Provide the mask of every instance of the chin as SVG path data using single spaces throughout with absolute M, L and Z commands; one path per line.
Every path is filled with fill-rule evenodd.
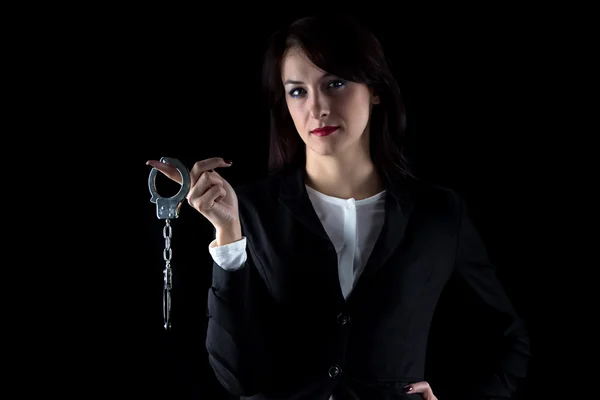
M 338 151 L 335 149 L 311 149 L 311 152 L 319 156 L 331 156 L 335 155 L 340 151 Z

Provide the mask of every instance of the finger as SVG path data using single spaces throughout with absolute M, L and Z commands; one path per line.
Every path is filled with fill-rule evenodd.
M 222 181 L 220 177 L 215 177 L 212 172 L 205 171 L 200 177 L 194 186 L 191 187 L 186 197 L 192 205 L 192 199 L 198 198 L 202 196 L 212 187 L 223 187 Z
M 228 189 L 232 189 L 229 183 L 223 178 L 221 176 L 219 173 L 213 170 L 209 170 L 211 171 L 207 175 L 211 177 L 211 184 L 215 184 L 220 186 L 224 188 L 224 195 L 218 199 L 214 200 L 217 202 L 226 196 Z
M 227 185 L 225 180 L 217 171 L 211 170 L 209 175 L 213 177 L 218 182 L 224 186 L 226 186 Z
M 437 400 L 428 382 L 424 381 L 408 384 L 404 389 L 405 392 L 410 394 L 415 393 L 422 393 L 425 400 Z
M 196 209 L 200 211 L 207 211 L 211 210 L 215 203 L 221 198 L 225 195 L 225 188 L 216 185 L 209 188 L 203 195 L 198 197 L 194 197 L 189 200 L 190 205 Z
M 179 172 L 175 167 L 166 163 L 155 160 L 148 160 L 146 164 L 156 169 L 162 173 L 170 179 L 181 184 L 182 182 L 181 174 Z
M 231 166 L 231 163 L 227 163 L 224 159 L 219 157 L 214 157 L 216 158 L 211 158 L 199 161 L 195 163 L 190 173 L 191 185 L 195 185 L 196 181 L 199 179 L 203 172 L 216 168 L 223 167 L 227 167 Z

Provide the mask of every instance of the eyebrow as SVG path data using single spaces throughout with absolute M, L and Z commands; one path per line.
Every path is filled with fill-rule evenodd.
M 300 81 L 287 79 L 286 81 L 285 79 L 284 85 L 293 84 L 304 84 L 304 82 Z M 333 75 L 329 73 L 325 73 L 321 78 L 322 79 L 324 78 L 333 76 Z

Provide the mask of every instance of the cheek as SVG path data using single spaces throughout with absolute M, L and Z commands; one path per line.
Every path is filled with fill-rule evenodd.
M 336 99 L 336 107 L 338 111 L 342 112 L 347 115 L 351 116 L 355 114 L 360 111 L 362 100 L 356 93 L 352 92 L 348 92 Z
M 302 111 L 300 107 L 298 105 L 290 104 L 288 102 L 288 110 L 292 119 L 297 126 L 303 123 Z
M 354 97 L 348 101 L 346 108 L 347 112 L 352 118 L 356 120 L 360 120 L 368 118 L 369 112 L 369 104 L 368 99 L 366 100 L 360 97 Z

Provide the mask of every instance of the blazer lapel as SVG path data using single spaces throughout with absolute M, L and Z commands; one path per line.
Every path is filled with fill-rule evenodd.
M 361 283 L 368 280 L 388 259 L 396 248 L 397 249 L 403 239 L 409 216 L 414 206 L 414 195 L 411 186 L 411 180 L 400 178 L 387 183 L 385 206 L 385 220 L 380 234 L 355 289 L 352 293 L 356 292 Z M 282 175 L 279 200 L 289 209 L 298 220 L 312 232 L 322 238 L 324 243 L 332 244 L 308 196 L 303 175 L 303 167 L 297 166 L 291 168 Z M 340 289 L 339 294 L 343 300 Z
M 363 272 L 358 281 L 355 288 L 352 293 L 356 292 L 359 286 L 365 282 L 383 266 L 392 254 L 400 245 L 404 237 L 410 214 L 414 207 L 415 200 L 413 191 L 409 189 L 410 181 L 401 179 L 388 183 L 387 193 L 385 203 L 385 215 L 384 224 Z
M 283 203 L 294 215 L 301 223 L 307 227 L 310 231 L 319 236 L 326 242 L 331 243 L 330 239 L 327 234 L 311 202 L 305 187 L 302 168 L 295 167 L 283 175 L 281 184 L 279 201 Z
M 342 308 L 346 301 L 344 297 L 340 286 L 339 279 L 337 261 L 337 254 L 331 240 L 325 230 L 314 208 L 306 190 L 303 174 L 303 169 L 299 167 L 289 167 L 291 168 L 282 175 L 280 190 L 279 201 L 285 205 L 299 222 L 305 226 L 309 231 L 322 239 L 323 247 L 316 252 L 320 254 L 329 253 L 327 259 L 332 260 L 332 264 L 323 265 L 323 274 L 322 278 L 331 289 L 327 294 L 332 296 L 337 309 Z M 323 264 L 323 260 L 317 260 L 315 261 Z M 308 249 L 295 249 L 301 251 L 305 251 Z M 331 246 L 328 252 L 327 246 Z

